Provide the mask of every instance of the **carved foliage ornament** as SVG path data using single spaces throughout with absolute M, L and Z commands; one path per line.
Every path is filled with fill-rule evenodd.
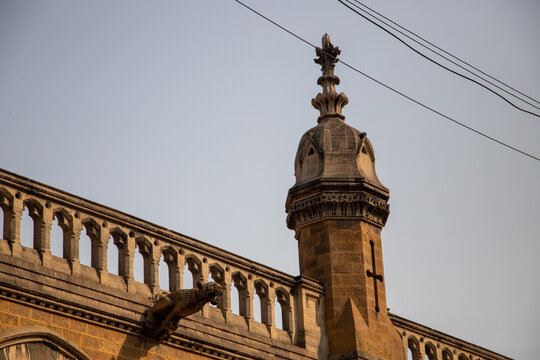
M 302 199 L 294 201 L 290 204 L 287 210 L 288 214 L 287 221 L 288 228 L 295 230 L 304 224 L 327 218 L 347 218 L 356 217 L 380 227 L 384 226 L 389 214 L 389 206 L 387 202 L 364 192 L 353 193 L 339 192 L 325 192 Z
M 337 57 L 341 52 L 338 47 L 334 47 L 330 40 L 329 34 L 325 34 L 322 39 L 322 48 L 317 47 L 316 52 L 317 58 L 313 60 L 321 66 L 322 76 L 320 76 L 317 82 L 322 88 L 322 93 L 318 93 L 312 101 L 312 106 L 320 111 L 319 122 L 326 118 L 335 117 L 344 120 L 345 116 L 341 113 L 344 106 L 348 104 L 348 97 L 343 93 L 337 93 L 335 87 L 340 83 L 340 79 L 334 74 L 335 63 L 339 61 Z
M 168 339 L 172 333 L 177 329 L 180 320 L 201 310 L 205 304 L 209 302 L 213 305 L 217 305 L 224 289 L 219 284 L 212 282 L 204 284 L 199 282 L 196 289 L 183 289 L 174 291 L 166 295 L 160 297 L 151 308 L 145 311 L 145 319 L 143 323 L 143 329 L 147 335 L 160 341 Z

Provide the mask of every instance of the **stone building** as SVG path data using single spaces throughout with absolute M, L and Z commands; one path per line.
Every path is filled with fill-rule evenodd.
M 335 92 L 340 79 L 333 73 L 339 52 L 326 34 L 314 60 L 323 67 L 318 82 L 323 90 L 311 102 L 321 112 L 316 126 L 306 132 L 300 141 L 295 161 L 296 182 L 289 192 L 286 200 L 287 226 L 295 232 L 299 250 L 300 275 L 292 276 L 135 217 L 0 169 L 0 204 L 3 222 L 0 243 L 0 359 L 68 359 L 72 360 L 153 359 L 381 359 L 448 360 L 509 359 L 501 355 L 390 313 L 387 309 L 381 239 L 381 233 L 389 214 L 389 190 L 377 179 L 374 150 L 366 134 L 346 125 L 342 110 L 349 100 L 344 94 Z M 189 272 L 201 289 L 190 292 L 199 302 L 181 304 L 192 315 L 174 315 L 172 308 L 182 301 L 159 290 L 158 269 L 160 258 L 167 264 L 171 294 L 185 294 L 184 272 Z M 33 222 L 33 247 L 21 245 L 21 218 L 26 208 Z M 55 219 L 63 232 L 63 254 L 58 256 L 51 254 L 51 227 Z M 80 263 L 79 242 L 83 228 L 91 241 L 91 267 Z M 144 283 L 134 280 L 134 255 L 137 249 L 144 257 Z M 117 248 L 118 274 L 108 273 L 108 245 Z M 260 299 L 260 322 L 254 318 L 254 298 Z M 156 322 L 149 322 L 148 309 L 156 309 Z M 233 293 L 239 301 L 233 310 Z M 210 281 L 219 285 L 203 285 Z

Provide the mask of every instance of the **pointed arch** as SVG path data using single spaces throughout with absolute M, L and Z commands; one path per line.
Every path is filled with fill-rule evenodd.
M 168 264 L 172 264 L 174 265 L 178 264 L 178 252 L 171 246 L 169 245 L 162 248 L 161 251 L 164 257 L 164 261 L 168 263 Z
M 311 132 L 307 132 L 303 137 L 300 142 L 299 148 L 301 147 L 298 152 L 298 157 L 299 165 L 303 165 L 304 160 L 306 156 L 312 155 L 313 153 L 317 153 L 318 156 L 322 158 L 324 153 L 320 147 L 317 143 L 313 138 L 313 134 Z
M 101 227 L 96 220 L 90 217 L 84 217 L 81 223 L 87 234 L 90 240 L 90 260 L 89 265 L 97 270 L 100 266 L 99 261 L 99 252 L 101 232 Z M 80 239 L 79 246 L 79 260 L 83 260 L 81 256 L 86 254 L 81 254 L 81 249 L 84 250 L 84 246 L 81 242 L 82 239 Z
M 115 226 L 109 230 L 110 237 L 112 237 L 114 246 L 116 246 L 118 255 L 118 270 L 118 275 L 124 277 L 126 280 L 130 278 L 130 270 L 129 266 L 130 262 L 129 255 L 128 242 L 127 244 L 128 238 L 127 234 L 121 227 Z M 110 257 L 108 256 L 108 261 L 110 261 Z
M 143 258 L 144 266 L 144 283 L 148 285 L 153 293 L 155 285 L 155 273 L 154 268 L 155 266 L 153 256 L 153 245 L 151 241 L 142 235 L 135 238 L 136 246 Z
M 180 275 L 178 265 L 178 251 L 174 248 L 169 245 L 162 248 L 161 252 L 163 260 L 167 267 L 168 283 L 168 291 L 174 291 L 180 288 Z
M 23 206 L 27 207 L 32 211 L 30 215 L 32 216 L 41 217 L 43 213 L 43 205 L 37 200 L 33 198 L 28 198 L 23 201 Z
M 286 331 L 292 331 L 292 311 L 290 295 L 289 291 L 282 287 L 278 287 L 275 291 L 276 297 L 276 301 L 279 305 L 281 309 L 281 319 L 282 329 Z
M 445 347 L 442 351 L 442 360 L 453 360 L 454 358 L 452 351 L 449 348 Z
M 0 186 L 0 207 L 4 208 L 5 206 L 9 208 L 12 208 L 13 200 L 14 196 L 4 187 Z
M 69 211 L 62 207 L 58 207 L 54 209 L 53 210 L 53 217 L 56 217 L 59 221 L 59 226 L 64 230 L 69 230 L 73 228 L 73 217 Z
M 186 255 L 185 260 L 186 267 L 184 271 L 188 270 L 191 274 L 193 288 L 195 288 L 197 283 L 202 280 L 202 262 L 198 257 L 193 254 L 188 254 L 190 255 Z M 184 279 L 186 279 L 186 275 L 184 272 Z M 184 286 L 186 289 L 186 284 L 184 281 Z
M 46 249 L 44 242 L 42 230 L 43 226 L 43 205 L 37 200 L 33 198 L 28 198 L 23 201 L 23 210 L 25 207 L 28 211 L 28 215 L 32 218 L 33 224 L 32 247 L 39 251 L 45 251 Z
M 23 210 L 24 208 L 28 209 L 28 214 L 32 219 L 33 224 L 32 247 L 37 250 L 40 246 L 41 240 L 41 225 L 43 221 L 43 205 L 40 204 L 40 202 L 33 198 L 29 198 L 23 201 Z
M 359 135 L 360 140 L 359 143 L 357 151 L 357 156 L 361 153 L 369 155 L 371 161 L 374 162 L 375 160 L 374 150 L 372 145 L 370 141 L 367 137 L 365 132 L 361 132 Z
M 271 313 L 271 305 L 269 295 L 269 289 L 268 285 L 265 281 L 261 279 L 257 279 L 254 283 L 255 293 L 258 297 L 260 301 L 261 322 L 265 324 L 272 324 Z
M 62 229 L 61 249 L 62 247 L 61 256 L 64 258 L 68 259 L 68 254 L 67 250 L 70 246 L 70 242 L 73 241 L 73 237 L 74 233 L 73 228 L 73 216 L 66 209 L 62 207 L 58 207 L 53 210 L 53 219 L 57 219 L 58 225 Z M 53 244 L 51 242 L 51 253 L 53 248 Z M 56 240 L 51 238 L 51 241 Z
M 225 272 L 223 268 L 220 264 L 216 263 L 213 263 L 209 265 L 209 270 L 211 278 L 217 283 L 221 285 L 223 285 L 225 280 L 224 281 L 224 276 Z
M 237 292 L 238 296 L 238 315 L 246 317 L 250 317 L 250 312 L 251 306 L 249 292 L 247 282 L 247 278 L 239 271 L 237 271 L 232 274 L 233 285 Z
M 437 352 L 436 347 L 431 341 L 427 341 L 425 344 L 425 354 L 429 360 L 437 360 Z
M 11 239 L 12 237 L 11 221 L 13 210 L 13 196 L 8 190 L 3 187 L 0 187 L 0 208 L 2 212 L 1 217 L 2 215 L 2 227 L 0 230 L 0 239 Z
M 407 344 L 408 348 L 411 352 L 413 360 L 424 360 L 420 358 L 420 344 L 417 338 L 412 335 L 408 337 Z
M 98 223 L 94 218 L 90 217 L 86 217 L 81 220 L 81 224 L 86 228 L 90 237 L 96 237 L 98 236 L 100 231 L 100 227 Z
M 25 327 L 20 327 L 8 330 L 0 334 L 0 354 L 11 354 L 16 352 L 17 348 L 26 350 L 22 351 L 29 357 L 25 358 L 18 358 L 21 360 L 29 360 L 33 358 L 42 358 L 45 352 L 52 355 L 57 354 L 56 357 L 60 354 L 69 359 L 82 360 L 91 360 L 89 356 L 85 354 L 83 350 L 73 343 L 61 335 L 45 327 L 35 326 L 29 326 Z
M 312 134 L 308 133 L 301 139 L 295 162 L 295 174 L 297 178 L 297 181 L 307 181 L 319 176 L 323 168 L 323 160 L 324 154 L 313 138 Z
M 114 243 L 117 247 L 121 248 L 127 245 L 127 236 L 126 232 L 122 230 L 123 229 L 117 226 L 116 226 L 112 228 L 111 228 L 109 232 L 112 237 L 113 237 Z

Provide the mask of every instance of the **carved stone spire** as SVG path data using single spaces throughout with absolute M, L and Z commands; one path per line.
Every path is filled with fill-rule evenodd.
M 337 56 L 340 54 L 339 48 L 332 45 L 329 35 L 325 34 L 322 39 L 322 48 L 316 47 L 316 55 L 319 57 L 313 60 L 321 65 L 322 75 L 318 79 L 317 84 L 323 87 L 323 92 L 318 94 L 312 101 L 313 106 L 320 111 L 318 122 L 330 117 L 335 117 L 344 120 L 345 116 L 341 114 L 342 109 L 348 102 L 347 96 L 343 93 L 338 94 L 335 89 L 335 85 L 339 85 L 340 79 L 334 75 L 334 70 L 335 64 L 338 60 Z

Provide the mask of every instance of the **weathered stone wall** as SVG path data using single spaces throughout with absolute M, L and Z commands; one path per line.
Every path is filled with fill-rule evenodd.
M 2 347 L 2 332 L 13 328 L 26 329 L 31 332 L 37 327 L 44 327 L 51 330 L 72 345 L 82 350 L 91 360 L 109 360 L 113 359 L 124 360 L 142 359 L 146 358 L 167 360 L 178 359 L 195 360 L 220 358 L 197 348 L 186 351 L 185 347 L 189 344 L 176 344 L 172 343 L 158 344 L 147 338 L 142 337 L 136 332 L 111 328 L 98 322 L 79 318 L 75 315 L 71 315 L 49 309 L 42 310 L 39 305 L 12 299 L 0 299 L 0 347 Z

